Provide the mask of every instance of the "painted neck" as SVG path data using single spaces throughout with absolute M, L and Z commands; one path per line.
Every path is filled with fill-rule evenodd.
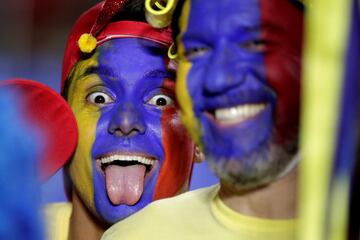
M 99 240 L 106 229 L 106 227 L 89 211 L 80 199 L 74 189 L 72 194 L 73 198 L 73 209 L 70 221 L 69 234 L 69 240 Z
M 221 184 L 219 195 L 224 204 L 233 210 L 242 214 L 259 218 L 276 219 L 292 219 L 296 217 L 297 195 L 297 168 L 295 168 L 287 175 L 279 179 L 275 182 L 261 188 L 241 194 L 235 192 L 224 184 Z

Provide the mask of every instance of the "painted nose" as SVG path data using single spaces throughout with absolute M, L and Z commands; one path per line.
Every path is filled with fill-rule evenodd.
M 244 81 L 244 77 L 241 71 L 241 69 L 237 69 L 239 65 L 239 59 L 232 50 L 228 47 L 215 50 L 213 55 L 209 63 L 206 75 L 205 84 L 205 91 L 209 94 L 220 94 L 234 87 L 240 85 Z
M 108 129 L 109 133 L 118 136 L 125 136 L 129 137 L 134 136 L 139 134 L 142 135 L 145 133 L 146 129 L 146 125 L 142 116 L 138 109 L 137 110 L 134 106 L 127 104 L 126 103 L 124 107 L 119 107 L 119 108 L 114 114 L 109 124 L 109 128 Z

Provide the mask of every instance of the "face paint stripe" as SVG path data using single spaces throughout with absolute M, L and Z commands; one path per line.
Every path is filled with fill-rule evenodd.
M 188 134 L 179 134 L 180 131 L 185 132 L 185 129 L 177 129 L 177 132 L 171 131 L 172 123 L 169 121 L 175 121 L 171 115 L 178 114 L 173 110 L 164 110 L 161 119 L 162 139 L 162 143 L 164 151 L 164 161 L 160 170 L 154 193 L 154 200 L 173 196 L 177 194 L 183 189 L 187 190 L 192 166 L 192 159 L 194 147 L 193 143 L 187 135 Z M 174 144 L 174 139 L 177 139 L 178 144 Z M 183 128 L 181 124 L 179 127 Z
M 281 53 L 277 54 L 264 53 L 265 71 L 265 77 L 269 86 L 276 91 L 277 97 L 276 101 L 275 116 L 277 129 L 277 133 L 275 137 L 275 141 L 280 144 L 285 144 L 290 139 L 297 135 L 299 122 L 300 90 L 301 61 L 298 60 L 301 59 L 303 19 L 302 16 L 303 12 L 296 8 L 288 1 L 280 1 L 275 5 L 272 1 L 260 0 L 260 22 L 262 26 L 272 22 L 282 22 L 286 19 L 291 19 L 291 22 L 287 23 L 297 27 L 290 28 L 287 32 L 280 32 L 268 30 L 263 33 L 261 37 L 266 41 L 274 39 L 282 44 Z M 280 69 L 283 74 L 275 76 L 274 66 L 278 66 L 279 57 L 284 57 L 285 53 L 288 60 L 282 67 L 277 67 L 280 73 Z M 280 14 L 275 15 L 273 14 L 281 5 L 286 9 Z M 290 79 L 293 87 L 290 92 L 288 88 Z
M 189 182 L 187 181 L 190 177 L 190 171 L 192 167 L 192 159 L 194 146 L 192 142 L 186 137 L 180 140 L 178 145 L 175 146 L 171 140 L 178 136 L 167 129 L 166 125 L 169 125 L 169 117 L 163 117 L 161 118 L 163 132 L 162 141 L 164 148 L 164 160 L 163 165 L 160 170 L 154 194 L 154 200 L 173 196 L 177 194 L 185 186 L 183 185 Z M 187 151 L 187 156 L 184 156 L 183 151 Z M 188 189 L 188 185 L 184 188 Z
M 177 73 L 176 95 L 178 99 L 182 99 L 179 101 L 181 109 L 181 118 L 183 122 L 188 129 L 191 136 L 201 149 L 203 145 L 201 141 L 200 125 L 198 121 L 195 116 L 193 109 L 193 104 L 190 95 L 188 91 L 187 81 L 189 72 L 192 67 L 191 63 L 187 61 L 180 61 L 179 66 Z M 179 52 L 184 52 L 184 46 L 181 40 L 183 35 L 186 31 L 188 25 L 188 21 L 190 14 L 190 7 L 191 1 L 189 0 L 184 3 L 181 17 L 179 22 L 180 26 L 180 33 L 177 40 L 178 44 Z
M 86 96 L 79 94 L 75 94 L 82 83 L 82 82 L 78 80 L 83 70 L 90 66 L 98 66 L 98 55 L 96 54 L 92 59 L 85 64 L 76 66 L 76 68 L 70 85 L 68 97 L 69 96 L 68 101 L 75 115 L 79 131 L 79 142 L 73 158 L 71 161 L 69 169 L 72 180 L 77 190 L 80 194 L 83 201 L 86 201 L 86 205 L 93 207 L 93 211 L 95 214 L 94 197 L 94 188 L 92 182 L 88 179 L 93 179 L 93 164 L 91 151 L 93 144 L 95 141 L 96 129 L 97 123 L 100 117 L 100 112 L 92 115 L 93 120 L 89 121 L 88 115 L 82 114 L 83 103 Z

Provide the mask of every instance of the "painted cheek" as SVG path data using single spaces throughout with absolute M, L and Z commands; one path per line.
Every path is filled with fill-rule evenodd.
M 183 123 L 187 129 L 192 138 L 197 144 L 201 149 L 203 145 L 201 141 L 201 137 L 200 124 L 194 113 L 194 104 L 189 92 L 188 85 L 187 81 L 189 81 L 188 76 L 192 66 L 190 62 L 186 60 L 184 56 L 180 59 L 177 71 L 176 88 L 176 96 L 178 100 L 181 110 L 181 119 Z M 183 35 L 186 31 L 188 24 L 188 20 L 190 12 L 190 1 L 185 1 L 182 11 L 181 17 L 179 22 L 180 26 L 180 33 L 177 40 L 178 50 L 180 54 L 185 52 L 184 46 L 181 40 Z
M 154 200 L 173 196 L 180 193 L 183 189 L 187 190 L 192 167 L 194 145 L 187 133 L 179 118 L 176 108 L 172 108 L 167 110 L 164 110 L 161 118 L 162 130 L 162 142 L 164 150 L 164 161 L 159 173 L 154 195 Z
M 300 101 L 300 83 L 301 63 L 302 41 L 303 17 L 303 13 L 287 1 L 273 1 L 261 0 L 261 22 L 265 24 L 271 22 L 275 25 L 280 27 L 278 31 L 268 31 L 263 33 L 263 38 L 275 42 L 274 48 L 265 54 L 265 64 L 266 78 L 269 84 L 275 91 L 277 95 L 276 118 L 277 133 L 276 140 L 279 143 L 284 143 L 296 136 L 298 130 Z
M 189 62 L 182 60 L 179 65 L 177 72 L 176 93 L 177 98 L 181 109 L 181 119 L 183 123 L 186 127 L 189 133 L 196 143 L 200 146 L 202 146 L 201 137 L 200 125 L 198 120 L 195 115 L 194 108 L 193 100 L 190 94 L 187 81 L 189 80 L 188 76 L 193 64 Z
M 94 141 L 95 143 L 96 129 L 97 123 L 101 115 L 100 111 L 96 111 L 93 106 L 88 107 L 81 104 L 84 100 L 78 98 L 83 98 L 82 94 L 74 94 L 70 93 L 69 103 L 75 115 L 78 126 L 79 134 L 79 138 L 77 147 L 69 168 L 71 178 L 77 191 L 87 206 L 91 208 L 95 211 L 94 202 L 94 191 L 92 181 L 93 177 L 92 160 L 91 151 Z

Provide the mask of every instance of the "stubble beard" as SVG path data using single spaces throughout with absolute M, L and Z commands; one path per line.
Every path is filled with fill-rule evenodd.
M 205 153 L 206 157 L 205 158 L 216 175 L 220 178 L 221 182 L 225 184 L 236 192 L 246 192 L 269 184 L 286 175 L 296 166 L 299 158 L 298 155 L 298 139 L 296 138 L 285 144 L 279 145 L 272 139 L 271 139 L 261 146 L 247 155 L 240 159 L 236 158 L 223 158 L 215 157 L 210 154 Z

